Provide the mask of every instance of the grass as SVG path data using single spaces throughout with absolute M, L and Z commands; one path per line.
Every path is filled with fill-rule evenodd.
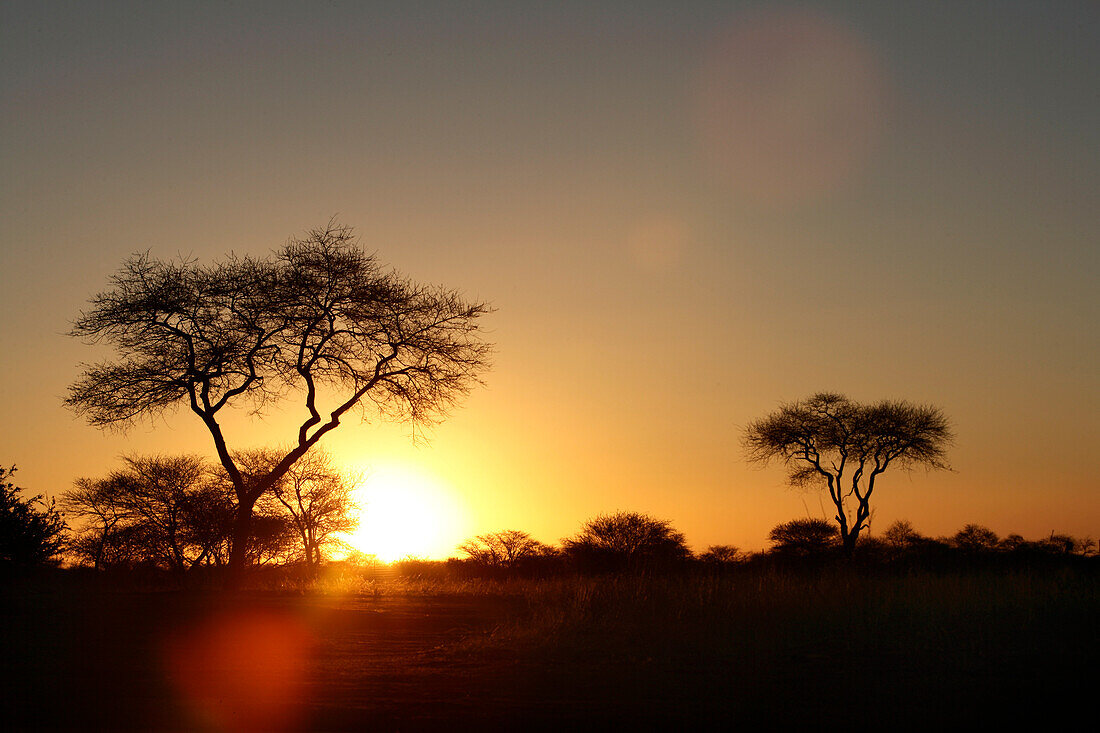
M 334 565 L 313 579 L 281 571 L 255 575 L 246 594 L 248 601 L 288 609 L 311 609 L 326 656 L 316 662 L 321 679 L 339 664 L 352 681 L 340 695 L 360 695 L 345 711 L 337 698 L 327 701 L 330 727 L 339 729 L 360 709 L 373 709 L 372 690 L 387 685 L 392 716 L 430 694 L 436 707 L 421 708 L 427 722 L 450 715 L 481 716 L 482 707 L 455 708 L 482 697 L 494 722 L 552 720 L 558 728 L 628 720 L 660 727 L 729 719 L 752 725 L 906 729 L 958 721 L 1012 723 L 1029 707 L 1043 708 L 1048 724 L 1090 707 L 1096 660 L 1100 658 L 1100 563 L 1087 560 L 1039 565 L 978 564 L 934 569 L 829 565 L 812 568 L 755 562 L 713 570 L 698 566 L 677 573 L 589 576 L 566 573 L 544 578 L 465 578 L 438 563 L 407 567 L 405 574 Z M 221 605 L 209 586 L 170 589 L 162 578 L 118 588 L 113 579 L 61 574 L 26 597 L 9 595 L 12 618 L 28 631 L 15 640 L 13 664 L 35 649 L 80 658 L 87 632 L 112 618 L 127 618 L 151 640 L 157 628 Z M 357 658 L 362 638 L 399 641 L 410 626 L 431 630 L 433 641 L 410 658 Z M 105 629 L 98 648 L 119 650 L 116 663 L 127 670 L 136 648 L 127 627 Z M 371 670 L 383 663 L 399 665 L 380 677 Z
M 559 669 L 557 679 L 582 697 L 586 684 L 611 696 L 610 679 L 629 680 L 631 704 L 651 705 L 650 716 L 689 701 L 698 715 L 764 721 L 782 712 L 788 722 L 815 723 L 817 714 L 839 720 L 857 713 L 886 727 L 900 724 L 892 717 L 900 710 L 917 719 L 988 718 L 1007 714 L 1018 701 L 1043 697 L 1060 715 L 1091 700 L 1085 689 L 1100 655 L 1100 587 L 1094 572 L 991 571 L 881 575 L 836 568 L 811 574 L 765 569 L 753 569 L 722 575 L 580 578 L 523 585 L 524 610 L 507 624 L 465 646 L 473 654 L 528 660 Z
M 1091 619 L 1100 618 L 1100 587 L 1090 572 L 968 572 L 948 574 L 872 575 L 841 569 L 810 574 L 763 569 L 719 575 L 578 577 L 543 581 L 519 581 L 501 589 L 524 598 L 527 611 L 497 637 L 538 640 L 544 645 L 569 647 L 575 637 L 605 639 L 599 645 L 606 648 L 664 645 L 710 650 L 712 654 L 756 644 L 841 648 L 867 654 L 893 648 L 926 654 L 958 654 L 967 647 L 994 649 L 1033 649 L 1063 637 L 1066 628 L 1095 633 Z

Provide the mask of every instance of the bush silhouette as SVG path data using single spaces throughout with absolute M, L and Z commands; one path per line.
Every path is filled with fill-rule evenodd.
M 480 535 L 459 545 L 458 549 L 467 555 L 472 564 L 487 568 L 512 568 L 531 558 L 552 554 L 553 549 L 534 539 L 526 532 L 515 530 L 507 530 Z
M 585 523 L 577 535 L 563 540 L 563 550 L 579 569 L 590 571 L 651 568 L 671 565 L 690 556 L 683 534 L 673 528 L 669 521 L 656 519 L 644 514 L 632 512 L 621 512 L 611 515 L 601 515 Z
M 838 545 L 839 533 L 836 526 L 824 519 L 795 519 L 775 526 L 768 535 L 772 544 L 771 551 L 775 553 L 785 555 L 808 556 L 823 555 Z
M 997 549 L 999 544 L 999 536 L 992 530 L 979 524 L 967 524 L 960 531 L 956 533 L 952 539 L 953 544 L 959 549 L 968 553 L 989 552 Z
M 703 553 L 699 555 L 699 560 L 705 563 L 721 565 L 732 564 L 742 561 L 744 555 L 736 546 L 730 545 L 710 545 Z
M 52 502 L 47 502 L 41 494 L 24 499 L 18 495 L 24 490 L 11 483 L 11 477 L 16 469 L 13 465 L 10 469 L 0 468 L 0 564 L 26 567 L 35 565 L 56 564 L 64 541 L 65 523 Z

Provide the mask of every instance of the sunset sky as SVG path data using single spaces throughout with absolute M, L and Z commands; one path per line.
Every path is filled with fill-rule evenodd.
M 700 2 L 240 3 L 0 2 L 0 393 L 1 464 L 18 466 L 16 484 L 57 496 L 78 477 L 104 476 L 128 453 L 214 453 L 199 419 L 184 410 L 121 434 L 94 430 L 61 406 L 80 365 L 105 353 L 66 336 L 72 320 L 132 252 L 213 260 L 231 251 L 261 255 L 335 215 L 384 261 L 416 280 L 444 284 L 496 306 L 484 323 L 498 349 L 484 385 L 417 445 L 405 425 L 345 423 L 326 443 L 336 459 L 378 484 L 367 514 L 404 490 L 439 521 L 409 552 L 441 558 L 472 534 L 515 528 L 554 544 L 596 514 L 630 509 L 671 520 L 696 550 L 719 543 L 760 550 L 775 523 L 806 516 L 831 518 L 822 495 L 787 489 L 783 469 L 747 465 L 740 443 L 743 426 L 786 402 L 828 389 L 864 402 L 893 397 L 940 406 L 954 424 L 953 473 L 887 472 L 875 492 L 874 531 L 905 518 L 926 535 L 944 535 L 977 521 L 1000 533 L 1100 535 L 1100 4 L 1093 2 Z M 303 413 L 294 395 L 263 421 L 230 420 L 226 437 L 238 449 L 289 441 Z

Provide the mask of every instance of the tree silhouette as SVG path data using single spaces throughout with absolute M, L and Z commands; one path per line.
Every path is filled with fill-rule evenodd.
M 896 550 L 908 550 L 921 543 L 925 538 L 915 529 L 910 521 L 899 519 L 892 523 L 883 533 L 883 540 L 887 545 Z
M 647 515 L 633 512 L 622 512 L 611 515 L 601 515 L 585 523 L 578 535 L 563 540 L 564 552 L 581 566 L 592 569 L 634 568 L 665 564 L 685 559 L 690 555 L 683 534 L 673 528 L 669 521 L 656 519 Z
M 770 415 L 749 424 L 743 435 L 749 461 L 765 464 L 776 458 L 788 467 L 790 485 L 824 485 L 835 508 L 843 547 L 847 554 L 851 555 L 861 530 L 866 527 L 870 517 L 870 500 L 879 476 L 891 466 L 908 468 L 919 465 L 937 469 L 947 469 L 945 454 L 953 438 L 946 418 L 938 408 L 899 401 L 886 401 L 865 405 L 854 402 L 839 394 L 819 393 L 803 401 L 786 404 Z
M 952 542 L 957 548 L 965 552 L 972 553 L 990 552 L 998 548 L 1000 540 L 997 534 L 992 530 L 984 526 L 972 523 L 966 525 L 952 537 Z
M 300 543 L 304 561 L 310 568 L 316 568 L 323 562 L 326 548 L 339 543 L 338 535 L 353 532 L 358 526 L 358 507 L 352 497 L 354 482 L 334 468 L 330 456 L 321 449 L 316 449 L 301 458 L 272 486 L 265 508 L 269 514 L 285 513 L 290 526 Z M 286 450 L 266 449 L 238 453 L 233 456 L 244 474 L 251 479 L 266 476 L 286 452 Z
M 478 319 L 490 311 L 486 304 L 465 302 L 454 290 L 418 285 L 386 269 L 360 249 L 351 229 L 332 222 L 288 243 L 267 260 L 233 255 L 206 267 L 189 260 L 162 262 L 140 253 L 126 261 L 107 291 L 99 293 L 75 322 L 71 335 L 115 347 L 117 359 L 84 366 L 82 377 L 71 385 L 66 403 L 96 427 L 122 427 L 185 404 L 206 426 L 237 498 L 230 561 L 234 579 L 245 563 L 254 504 L 352 410 L 375 411 L 390 419 L 408 419 L 418 426 L 438 418 L 477 382 L 492 348 L 481 340 Z M 257 413 L 292 392 L 302 395 L 303 417 L 297 429 L 297 440 L 264 477 L 246 480 L 235 460 L 219 420 L 224 409 L 245 408 Z
M 69 551 L 80 561 L 90 563 L 97 569 L 114 565 L 130 565 L 133 559 L 128 551 L 133 545 L 126 535 L 131 515 L 121 498 L 125 488 L 119 480 L 78 478 L 74 489 L 67 490 L 62 496 L 61 506 L 67 514 L 83 522 L 74 528 L 74 533 L 69 542 Z
M 69 516 L 81 521 L 68 548 L 74 557 L 97 568 L 149 566 L 182 572 L 201 565 L 225 566 L 228 562 L 236 507 L 233 489 L 220 466 L 212 466 L 197 456 L 125 456 L 123 467 L 100 479 L 78 478 L 74 488 L 64 493 L 61 504 Z M 250 530 L 249 561 L 254 563 L 289 562 L 296 553 L 299 525 L 275 498 L 257 504 Z M 247 478 L 250 466 L 248 458 L 235 457 Z
M 549 547 L 534 539 L 526 532 L 515 530 L 507 530 L 499 532 L 484 534 L 468 540 L 459 545 L 458 549 L 464 553 L 477 565 L 494 568 L 511 568 L 528 558 L 544 556 L 551 551 Z
M 123 467 L 100 479 L 81 478 L 62 497 L 62 506 L 69 515 L 81 522 L 70 545 L 73 555 L 97 568 L 140 565 L 154 566 L 180 572 L 202 564 L 222 565 L 227 559 L 228 543 L 235 509 L 232 494 L 216 484 L 210 466 L 195 455 L 165 456 L 124 456 Z
M 730 545 L 709 545 L 705 551 L 698 556 L 701 561 L 708 564 L 725 565 L 733 564 L 743 560 L 744 555 L 737 546 Z
M 47 502 L 41 494 L 22 499 L 19 494 L 24 490 L 16 486 L 11 479 L 17 467 L 6 468 L 0 467 L 0 564 L 25 567 L 37 565 L 56 564 L 64 542 L 66 525 L 52 502 Z
M 837 528 L 827 520 L 809 518 L 792 520 L 775 526 L 769 534 L 773 552 L 805 556 L 820 555 L 835 547 L 838 536 Z

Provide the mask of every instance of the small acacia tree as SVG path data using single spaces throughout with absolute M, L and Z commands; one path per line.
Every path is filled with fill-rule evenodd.
M 321 449 L 316 449 L 301 458 L 273 485 L 266 501 L 271 514 L 284 513 L 299 541 L 304 561 L 313 570 L 324 561 L 326 549 L 339 544 L 338 535 L 352 533 L 359 526 L 358 507 L 353 497 L 354 480 L 338 471 L 333 465 L 329 454 Z M 263 478 L 285 453 L 286 449 L 265 449 L 236 453 L 234 457 L 246 476 Z
M 825 486 L 835 509 L 843 547 L 847 554 L 851 555 L 860 532 L 867 526 L 871 515 L 870 502 L 878 477 L 891 466 L 906 468 L 923 465 L 931 469 L 947 469 L 946 449 L 954 439 L 947 420 L 939 408 L 889 400 L 865 405 L 854 402 L 839 394 L 819 393 L 803 401 L 783 405 L 774 413 L 749 424 L 744 433 L 744 444 L 750 461 L 764 464 L 777 459 L 789 468 L 789 482 L 795 486 Z
M 96 568 L 111 563 L 110 555 L 129 560 L 135 559 L 180 572 L 203 559 L 193 551 L 190 517 L 194 494 L 208 473 L 202 458 L 193 455 L 167 456 L 124 456 L 124 467 L 103 479 L 79 478 L 72 489 L 63 494 L 62 505 L 68 513 L 83 521 L 71 548 L 81 559 L 92 562 Z
M 955 547 L 967 553 L 978 553 L 991 552 L 999 548 L 1000 539 L 994 531 L 985 526 L 974 523 L 968 523 L 950 539 Z
M 745 559 L 745 555 L 738 547 L 731 545 L 710 545 L 697 557 L 700 561 L 714 565 L 728 565 L 740 562 Z
M 515 530 L 506 530 L 493 533 L 484 534 L 468 540 L 459 545 L 457 549 L 466 554 L 473 563 L 482 567 L 503 568 L 511 568 L 529 558 L 543 556 L 551 552 L 551 548 L 534 539 L 526 532 Z
M 683 534 L 675 529 L 670 521 L 657 519 L 644 514 L 633 512 L 620 512 L 612 515 L 601 515 L 585 523 L 577 535 L 563 540 L 563 548 L 566 554 L 581 566 L 597 569 L 611 569 L 625 567 L 635 568 L 666 564 L 686 559 L 690 554 Z
M 775 526 L 769 533 L 769 539 L 772 544 L 772 551 L 784 555 L 819 556 L 836 547 L 837 529 L 833 524 L 824 519 L 807 518 L 791 520 Z
M 115 347 L 117 358 L 84 367 L 82 376 L 71 386 L 66 403 L 96 427 L 122 427 L 185 404 L 205 425 L 236 494 L 237 504 L 229 565 L 236 572 L 246 563 L 253 505 L 353 409 L 422 424 L 439 417 L 477 382 L 492 348 L 481 340 L 478 319 L 490 311 L 486 304 L 465 301 L 455 291 L 416 284 L 386 269 L 360 249 L 351 229 L 331 223 L 287 244 L 268 259 L 234 255 L 205 267 L 193 261 L 163 262 L 141 253 L 126 261 L 107 291 L 99 293 L 75 322 L 71 335 Z M 256 411 L 291 394 L 301 395 L 304 410 L 294 443 L 264 476 L 247 481 L 235 460 L 220 421 L 223 411 L 242 408 Z
M 102 478 L 81 478 L 62 496 L 61 507 L 77 524 L 68 549 L 75 558 L 99 568 L 145 565 L 181 572 L 203 565 L 220 566 L 226 564 L 235 508 L 233 493 L 217 471 L 197 455 L 123 457 L 123 466 Z

